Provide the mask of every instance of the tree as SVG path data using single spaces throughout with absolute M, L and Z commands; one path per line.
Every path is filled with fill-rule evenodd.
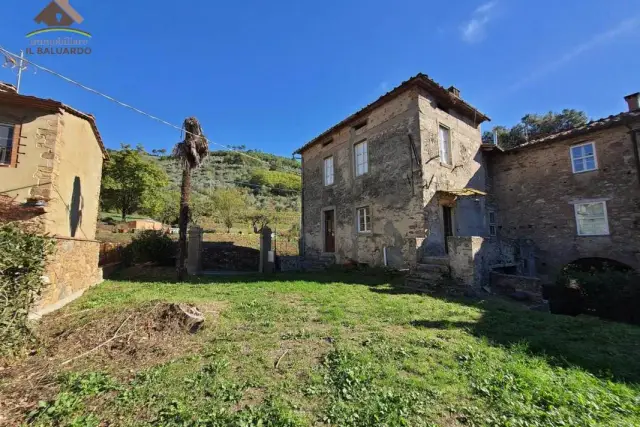
M 168 178 L 164 170 L 154 162 L 144 158 L 139 151 L 123 144 L 120 150 L 110 150 L 109 158 L 104 167 L 101 188 L 101 204 L 104 210 L 115 209 L 121 213 L 122 221 L 126 221 L 127 215 L 134 213 L 146 206 L 151 204 L 156 195 L 157 191 L 168 184 Z
M 191 190 L 191 174 L 192 170 L 198 168 L 208 153 L 208 144 L 198 120 L 194 117 L 190 117 L 184 120 L 183 127 L 185 131 L 185 139 L 176 145 L 173 151 L 173 156 L 181 162 L 183 170 L 181 189 L 179 221 L 179 239 L 178 254 L 177 281 L 183 281 L 186 271 L 185 265 L 187 252 L 187 229 L 190 216 L 189 209 L 189 202 Z
M 251 224 L 255 233 L 261 232 L 272 220 L 267 214 L 257 211 L 250 214 L 246 217 Z
M 218 216 L 227 228 L 227 232 L 229 232 L 234 223 L 234 219 L 238 218 L 246 208 L 247 204 L 245 195 L 237 189 L 231 188 L 227 189 L 218 189 L 213 192 L 212 197 L 213 205 Z
M 519 123 L 510 128 L 502 126 L 495 126 L 491 132 L 485 132 L 482 137 L 484 143 L 493 143 L 493 132 L 498 133 L 498 142 L 501 147 L 506 148 L 512 148 L 523 144 L 529 141 L 551 134 L 568 130 L 586 124 L 588 120 L 586 113 L 573 109 L 565 109 L 559 113 L 549 112 L 543 115 L 535 114 L 528 114 L 523 117 Z

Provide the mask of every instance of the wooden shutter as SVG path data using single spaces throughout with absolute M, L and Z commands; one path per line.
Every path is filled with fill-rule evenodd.
M 17 167 L 18 161 L 17 163 L 18 157 L 19 147 L 21 139 L 21 124 L 16 124 L 14 127 L 12 145 L 11 158 L 10 163 L 10 167 Z

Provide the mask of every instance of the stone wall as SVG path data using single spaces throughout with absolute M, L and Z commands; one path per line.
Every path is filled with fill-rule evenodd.
M 302 258 L 298 256 L 277 256 L 277 264 L 279 271 L 283 272 L 300 271 L 302 268 Z
M 452 110 L 445 111 L 439 107 L 435 99 L 424 91 L 420 91 L 418 100 L 419 110 L 420 135 L 423 161 L 423 199 L 425 207 L 424 223 L 423 228 L 428 231 L 423 247 L 423 254 L 429 256 L 445 256 L 445 244 L 442 205 L 453 207 L 454 223 L 454 234 L 458 236 L 488 236 L 488 230 L 484 197 L 463 197 L 453 198 L 444 192 L 468 187 L 482 191 L 486 191 L 486 170 L 483 156 L 480 151 L 481 141 L 480 125 Z M 438 132 L 440 125 L 447 127 L 450 131 L 450 137 L 452 153 L 452 165 L 444 164 L 440 158 L 440 146 Z
M 452 277 L 467 286 L 478 286 L 482 283 L 485 264 L 482 253 L 483 244 L 485 243 L 485 239 L 481 237 L 467 237 L 449 237 L 447 240 L 449 261 Z
M 419 157 L 420 149 L 417 102 L 416 91 L 408 90 L 396 98 L 371 112 L 366 125 L 359 129 L 345 127 L 331 135 L 332 141 L 325 145 L 318 143 L 303 152 L 303 179 L 304 189 L 303 230 L 305 258 L 319 258 L 324 249 L 324 230 L 323 211 L 335 209 L 336 223 L 336 263 L 342 263 L 350 259 L 373 265 L 382 265 L 384 261 L 383 248 L 387 247 L 388 264 L 399 269 L 415 263 L 417 240 L 424 237 L 420 168 L 421 160 L 416 158 L 411 146 L 412 139 Z M 355 176 L 354 144 L 367 140 L 368 146 L 368 173 L 359 177 Z M 358 233 L 356 223 L 356 209 L 363 206 L 370 206 L 372 231 L 367 233 Z M 328 156 L 334 156 L 334 185 L 324 186 L 323 163 Z
M 248 271 L 257 272 L 259 268 L 260 250 L 233 245 L 233 243 L 222 243 L 202 242 L 201 263 L 203 270 L 220 271 Z
M 80 296 L 86 289 L 97 284 L 102 281 L 102 271 L 98 266 L 99 259 L 100 243 L 96 241 L 61 238 L 57 238 L 55 250 L 48 263 L 45 275 L 48 284 L 34 310 L 37 313 L 43 313 L 60 307 Z
M 514 275 L 504 274 L 496 272 L 490 272 L 490 278 L 491 290 L 499 294 L 509 295 L 515 292 L 523 292 L 527 293 L 532 301 L 538 302 L 542 302 L 542 287 L 540 279 L 533 277 L 529 277 Z
M 489 158 L 490 174 L 492 178 L 492 202 L 497 208 L 498 236 L 510 239 L 529 239 L 536 247 L 536 270 L 540 277 L 549 283 L 563 266 L 577 259 L 592 257 L 610 258 L 640 270 L 640 189 L 630 136 L 626 127 L 621 126 L 559 141 L 539 144 L 503 153 L 493 152 Z M 589 200 L 606 200 L 610 235 L 605 236 L 578 236 L 574 210 L 574 203 Z M 588 141 L 594 141 L 598 165 L 597 171 L 573 174 L 569 149 L 572 145 Z

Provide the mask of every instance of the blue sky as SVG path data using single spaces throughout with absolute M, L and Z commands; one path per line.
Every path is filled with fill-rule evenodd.
M 463 98 L 494 119 L 491 124 L 513 124 L 526 113 L 573 108 L 584 109 L 593 119 L 625 110 L 624 95 L 640 90 L 640 3 L 636 0 L 586 0 L 404 1 L 238 1 L 234 2 L 149 0 L 121 1 L 69 0 L 86 21 L 77 27 L 91 33 L 91 56 L 31 56 L 34 61 L 178 125 L 188 115 L 198 116 L 209 139 L 225 145 L 240 145 L 288 156 L 310 139 L 411 76 L 423 71 L 444 86 L 454 85 L 461 89 Z M 121 142 L 168 149 L 180 138 L 179 132 L 120 107 L 43 72 L 26 71 L 21 92 L 56 99 L 95 115 L 107 147 L 118 147 Z M 26 33 L 38 28 L 33 19 L 49 2 L 45 0 L 3 0 L 4 10 L 12 13 L 0 28 L 0 45 L 15 52 L 27 46 Z M 0 80 L 12 82 L 15 78 L 11 69 L 0 69 Z

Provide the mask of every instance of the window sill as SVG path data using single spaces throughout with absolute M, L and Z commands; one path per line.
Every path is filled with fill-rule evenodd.
M 577 234 L 577 237 L 604 237 L 611 236 L 610 232 L 605 234 Z
M 595 169 L 581 171 L 575 172 L 577 171 L 573 171 L 573 175 L 586 174 L 584 173 L 595 172 L 601 170 L 597 168 Z
M 446 168 L 449 169 L 453 170 L 456 167 L 452 164 L 448 164 L 441 161 L 440 164 L 441 166 Z
M 357 234 L 359 235 L 368 236 L 366 235 L 371 235 L 374 233 L 371 231 L 358 231 Z

